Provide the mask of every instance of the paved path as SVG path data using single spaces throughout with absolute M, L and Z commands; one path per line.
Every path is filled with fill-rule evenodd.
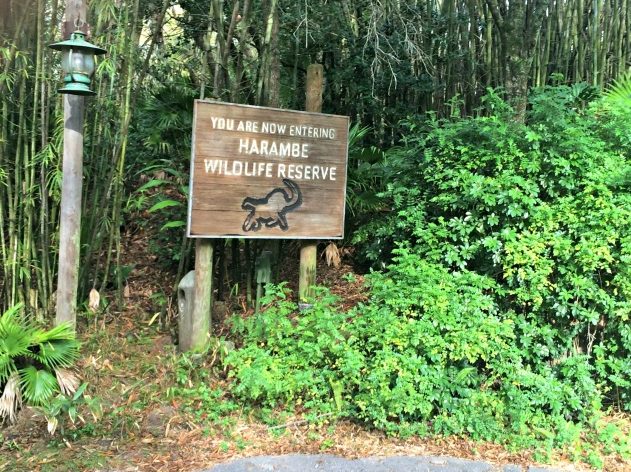
M 263 456 L 240 459 L 215 466 L 203 472 L 371 472 L 561 472 L 557 469 L 536 467 L 532 466 L 525 468 L 515 465 L 493 466 L 489 463 L 444 457 L 378 457 L 349 460 L 329 455 L 287 455 L 283 456 Z

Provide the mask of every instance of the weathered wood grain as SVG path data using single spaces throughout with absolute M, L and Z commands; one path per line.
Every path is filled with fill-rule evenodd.
M 335 239 L 343 237 L 347 163 L 348 117 L 197 100 L 195 106 L 189 209 L 188 236 L 204 238 L 225 237 L 260 238 L 324 238 Z M 301 202 L 295 205 L 294 194 L 300 194 Z M 293 184 L 286 184 L 285 179 L 291 180 Z

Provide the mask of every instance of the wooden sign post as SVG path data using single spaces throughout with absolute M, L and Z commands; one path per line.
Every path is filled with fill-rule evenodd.
M 203 348 L 207 338 L 210 320 L 210 298 L 212 249 L 206 238 L 305 239 L 342 239 L 344 232 L 344 224 L 349 117 L 233 104 L 213 101 L 195 100 L 187 235 L 198 239 L 196 249 L 196 265 L 192 330 L 185 344 L 192 349 Z
M 312 288 L 316 283 L 317 249 L 317 241 L 304 241 L 300 251 L 299 280 L 299 302 L 303 310 L 305 301 L 313 295 Z M 311 112 L 322 112 L 322 96 L 324 80 L 323 71 L 323 66 L 319 64 L 310 64 L 307 70 L 306 93 L 306 111 Z

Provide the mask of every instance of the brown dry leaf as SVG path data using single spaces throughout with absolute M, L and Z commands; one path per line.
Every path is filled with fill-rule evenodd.
M 92 288 L 89 294 L 89 302 L 88 306 L 91 312 L 93 313 L 97 311 L 99 307 L 100 303 L 100 295 L 98 291 L 94 288 Z
M 339 249 L 335 243 L 331 242 L 327 246 L 324 251 L 326 262 L 329 267 L 332 266 L 338 268 L 341 264 L 341 257 Z
M 80 380 L 77 374 L 71 370 L 67 369 L 60 368 L 56 370 L 56 376 L 61 392 L 66 395 L 70 396 L 74 394 L 77 390 L 80 384 Z

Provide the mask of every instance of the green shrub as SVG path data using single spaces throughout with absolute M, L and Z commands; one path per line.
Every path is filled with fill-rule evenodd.
M 488 292 L 495 285 L 492 279 L 469 272 L 452 274 L 439 265 L 423 261 L 407 249 L 400 249 L 386 273 L 373 273 L 368 277 L 372 293 L 370 300 L 346 314 L 340 314 L 333 305 L 335 299 L 324 290 L 312 309 L 299 313 L 296 304 L 288 300 L 284 288 L 272 287 L 266 296 L 267 309 L 248 319 L 235 318 L 233 328 L 242 338 L 243 346 L 229 353 L 225 362 L 233 379 L 232 395 L 264 408 L 300 408 L 318 415 L 325 413 L 359 419 L 391 434 L 429 433 L 466 434 L 479 439 L 519 442 L 530 446 L 544 430 L 558 444 L 569 425 L 586 423 L 600 406 L 600 397 L 591 377 L 592 369 L 585 356 L 574 356 L 554 366 L 545 365 L 535 369 L 529 365 L 520 351 L 516 337 L 517 328 L 511 316 L 502 315 Z
M 243 336 L 243 347 L 228 354 L 226 364 L 231 368 L 229 376 L 237 378 L 238 382 L 232 392 L 240 397 L 269 406 L 277 406 L 281 404 L 303 405 L 307 407 L 334 408 L 334 391 L 340 380 L 339 360 L 344 358 L 345 338 L 342 334 L 345 316 L 337 312 L 332 305 L 335 299 L 328 293 L 308 311 L 297 314 L 297 304 L 287 298 L 287 291 L 282 283 L 278 286 L 268 285 L 266 294 L 260 302 L 267 307 L 264 311 L 244 320 L 237 317 L 232 320 L 235 332 Z
M 79 355 L 79 342 L 75 340 L 74 330 L 66 323 L 47 330 L 38 327 L 20 316 L 21 305 L 16 305 L 4 313 L 0 318 L 0 392 L 0 419 L 14 421 L 18 410 L 23 402 L 30 406 L 47 406 L 59 393 L 72 396 L 79 388 L 78 378 L 71 369 Z
M 631 193 L 629 189 L 631 138 L 631 111 L 610 101 L 589 102 L 595 92 L 587 86 L 576 85 L 543 88 L 532 92 L 527 123 L 512 123 L 506 106 L 493 92 L 485 98 L 489 113 L 485 116 L 408 123 L 409 132 L 401 147 L 388 152 L 389 183 L 381 198 L 393 209 L 383 217 L 375 217 L 354 236 L 360 250 L 380 268 L 389 261 L 396 244 L 404 243 L 423 259 L 441 265 L 451 272 L 467 270 L 490 278 L 496 283 L 488 292 L 503 313 L 513 313 L 518 347 L 528 365 L 538 370 L 547 365 L 557 366 L 570 357 L 586 358 L 591 367 L 590 376 L 609 402 L 631 409 L 631 349 L 628 324 L 630 314 Z
M 472 437 L 520 444 L 570 447 L 586 435 L 595 438 L 594 426 L 603 405 L 631 409 L 631 196 L 628 186 L 631 114 L 605 101 L 590 102 L 595 91 L 587 86 L 563 86 L 533 91 L 527 123 L 514 123 L 508 106 L 492 92 L 484 99 L 489 112 L 484 116 L 408 123 L 409 131 L 402 147 L 388 152 L 379 174 L 387 185 L 376 208 L 391 208 L 385 212 L 360 215 L 361 221 L 369 221 L 354 236 L 360 250 L 383 271 L 367 275 L 370 299 L 344 315 L 325 291 L 312 309 L 300 314 L 281 287 L 270 293 L 265 311 L 247 320 L 236 319 L 235 330 L 243 339 L 243 347 L 232 352 L 227 359 L 235 395 L 265 407 L 306 407 L 315 412 L 337 412 L 391 433 L 465 434 Z

